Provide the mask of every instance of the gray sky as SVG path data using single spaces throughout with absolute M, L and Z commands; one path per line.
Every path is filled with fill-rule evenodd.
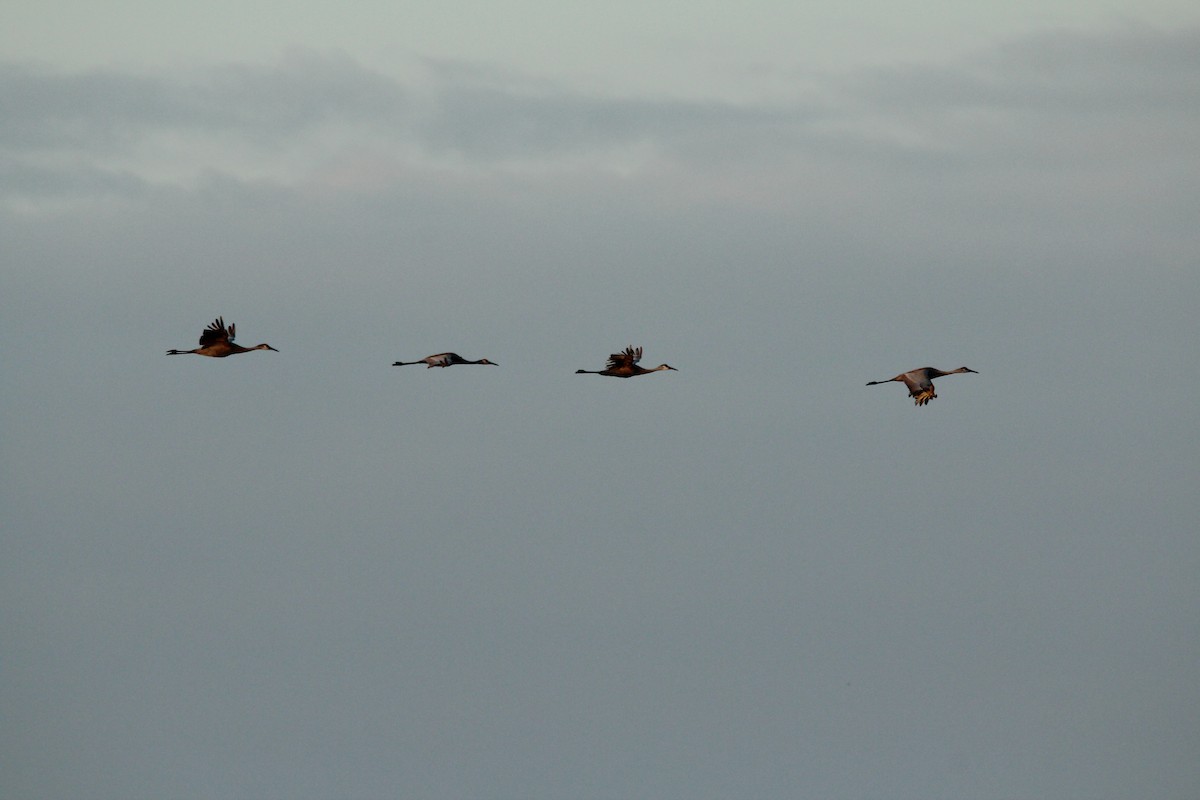
M 0 32 L 0 300 L 4 317 L 0 497 L 0 796 L 28 798 L 981 798 L 1189 798 L 1200 789 L 1199 335 L 1200 13 L 1192 2 L 1099 2 L 746 5 L 699 14 L 694 4 L 439 4 L 17 3 Z M 222 360 L 176 357 L 217 314 L 238 325 L 239 343 L 280 349 Z M 572 374 L 629 343 L 680 370 L 627 381 Z M 863 386 L 924 364 L 980 371 L 938 381 L 939 399 L 916 410 L 900 385 Z M 447 349 L 502 365 L 432 370 L 388 366 Z

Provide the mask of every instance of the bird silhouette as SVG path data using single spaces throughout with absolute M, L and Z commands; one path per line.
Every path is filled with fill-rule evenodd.
M 498 365 L 485 358 L 475 361 L 470 361 L 453 352 L 446 352 L 428 356 L 417 361 L 411 362 L 404 362 L 400 361 L 394 362 L 393 366 L 400 366 L 422 364 L 427 365 L 427 368 L 439 367 L 444 368 L 453 365 L 470 364 L 493 365 Z
M 615 377 L 627 378 L 663 370 L 678 371 L 665 363 L 651 369 L 638 366 L 643 350 L 640 346 L 635 348 L 629 345 L 623 352 L 611 354 L 608 359 L 606 370 L 594 371 L 579 369 L 575 374 L 596 374 Z
M 932 379 L 948 375 L 962 373 L 979 373 L 965 366 L 948 372 L 930 367 L 915 369 L 886 380 L 868 382 L 866 386 L 877 385 L 893 381 L 903 382 L 909 390 L 909 395 L 914 398 L 915 405 L 920 406 L 926 405 L 930 400 L 937 397 Z
M 199 341 L 200 347 L 190 350 L 168 350 L 166 354 L 170 355 L 183 354 L 195 354 L 209 357 L 222 358 L 235 354 L 249 352 L 256 350 L 269 350 L 279 352 L 268 344 L 264 343 L 248 348 L 232 343 L 235 336 L 235 324 L 230 324 L 227 328 L 223 321 L 223 317 L 219 317 L 202 331 Z

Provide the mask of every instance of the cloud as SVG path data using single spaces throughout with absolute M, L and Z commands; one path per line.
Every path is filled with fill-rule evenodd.
M 1200 30 L 1161 32 L 1136 27 L 1101 36 L 1066 32 L 1049 33 L 1010 42 L 952 65 L 914 65 L 872 70 L 853 76 L 847 88 L 879 107 L 915 111 L 970 107 L 1065 109 L 1109 112 L 1126 108 L 1165 107 L 1185 97 L 1200 98 L 1195 78 L 1200 69 Z
M 883 130 L 904 131 L 908 139 L 951 156 L 961 152 L 987 155 L 978 142 L 1041 143 L 1041 151 L 1068 158 L 1079 142 L 1064 142 L 1061 133 L 1101 136 L 1110 127 L 1176 127 L 1182 120 L 1194 125 L 1200 105 L 1200 30 L 1166 33 L 1134 27 L 1103 36 L 1056 32 L 1011 42 L 966 61 L 946 66 L 919 65 L 872 71 L 852 76 L 841 84 L 841 96 L 853 99 L 859 115 L 850 115 L 849 125 L 871 119 Z
M 1200 30 L 1169 33 L 1132 27 L 1101 36 L 1060 32 L 1015 41 L 952 65 L 904 65 L 829 78 L 816 88 L 811 76 L 796 79 L 800 97 L 788 103 L 763 104 L 606 96 L 480 64 L 428 61 L 403 79 L 373 72 L 348 57 L 296 50 L 271 65 L 224 64 L 192 74 L 141 75 L 107 69 L 69 75 L 12 64 L 0 66 L 0 165 L 17 180 L 5 184 L 7 197 L 138 191 L 143 183 L 185 184 L 213 171 L 241 179 L 297 184 L 328 179 L 342 190 L 362 184 L 375 189 L 416 169 L 542 171 L 565 165 L 569 170 L 665 173 L 720 193 L 733 172 L 752 183 L 827 180 L 831 169 L 878 170 L 895 175 L 952 170 L 1011 170 L 1031 172 L 1130 159 L 1175 166 L 1192 155 L 1191 138 L 1200 106 Z
M 340 132 L 386 130 L 403 137 L 411 111 L 403 87 L 342 57 L 319 56 L 298 50 L 272 66 L 221 65 L 196 75 L 164 74 L 149 76 L 106 70 L 69 74 L 10 64 L 0 66 L 0 104 L 7 110 L 0 122 L 0 164 L 7 175 L 25 178 L 7 186 L 8 196 L 68 191 L 81 194 L 134 187 L 130 175 L 150 183 L 179 182 L 214 170 L 249 179 L 267 176 L 284 180 L 294 171 L 293 160 L 310 156 L 326 139 L 337 139 Z M 31 187 L 29 178 L 42 175 L 45 181 Z
M 757 127 L 795 124 L 800 112 L 793 108 L 760 107 L 719 102 L 682 101 L 670 99 L 653 100 L 589 95 L 541 81 L 507 78 L 499 80 L 483 71 L 441 62 L 430 64 L 436 88 L 429 116 L 421 127 L 425 147 L 433 151 L 453 151 L 473 160 L 550 157 L 565 153 L 612 149 L 647 142 L 662 146 L 695 136 Z
M 228 132 L 274 145 L 279 141 L 331 121 L 391 123 L 404 120 L 406 98 L 399 84 L 362 68 L 348 58 L 320 56 L 300 51 L 287 55 L 278 65 L 269 67 L 236 64 L 216 66 L 195 77 L 176 74 L 146 76 L 103 70 L 73 74 L 55 73 L 14 64 L 0 65 L 0 100 L 7 110 L 0 124 L 0 144 L 7 148 L 35 151 L 54 147 L 127 148 L 146 136 L 166 130 Z
M 162 81 L 103 70 L 78 74 L 54 74 L 10 64 L 0 65 L 0 102 L 6 110 L 0 121 L 0 144 L 9 154 L 84 148 L 99 154 L 121 148 L 121 141 L 138 135 L 147 125 L 178 124 L 178 108 L 172 102 L 169 88 Z

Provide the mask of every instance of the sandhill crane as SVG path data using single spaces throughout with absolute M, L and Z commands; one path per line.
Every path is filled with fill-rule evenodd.
M 230 324 L 227 328 L 223 321 L 223 317 L 219 317 L 203 330 L 199 340 L 200 347 L 188 351 L 170 350 L 165 353 L 169 355 L 182 354 L 194 354 L 217 358 L 222 358 L 235 354 L 249 352 L 256 350 L 270 350 L 279 352 L 265 342 L 249 349 L 233 343 L 235 336 L 235 324 Z
M 873 381 L 866 384 L 867 386 L 896 381 L 902 382 L 908 387 L 910 396 L 914 398 L 915 405 L 922 406 L 928 403 L 932 399 L 937 397 L 932 379 L 948 375 L 962 373 L 979 373 L 965 366 L 948 372 L 930 367 L 925 367 L 913 370 L 883 381 Z
M 607 368 L 600 371 L 577 370 L 575 374 L 596 374 L 615 377 L 627 378 L 663 370 L 678 370 L 664 363 L 652 369 L 648 369 L 638 366 L 643 350 L 640 346 L 635 348 L 629 345 L 623 352 L 611 354 L 608 359 Z
M 400 361 L 394 362 L 393 366 L 400 366 L 422 364 L 426 364 L 428 368 L 439 367 L 444 368 L 453 365 L 469 365 L 473 364 L 488 365 L 498 365 L 485 358 L 475 361 L 470 361 L 453 352 L 446 352 L 428 356 L 417 361 L 411 362 L 404 362 Z

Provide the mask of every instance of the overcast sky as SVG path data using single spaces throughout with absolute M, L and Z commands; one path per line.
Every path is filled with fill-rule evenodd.
M 1200 233 L 1200 10 L 1193 2 L 837 3 L 608 3 L 584 10 L 541 0 L 509 3 L 49 2 L 10 3 L 0 33 L 0 302 L 5 373 L 0 402 L 0 796 L 18 798 L 399 798 L 724 800 L 732 798 L 1193 800 L 1200 791 Z M 178 356 L 218 314 L 237 325 L 239 343 L 278 348 L 221 360 Z M 578 374 L 630 343 L 679 369 L 626 381 Z M 923 365 L 979 371 L 938 380 L 938 399 L 916 409 L 901 384 L 863 385 Z M 500 367 L 390 367 L 447 349 Z

